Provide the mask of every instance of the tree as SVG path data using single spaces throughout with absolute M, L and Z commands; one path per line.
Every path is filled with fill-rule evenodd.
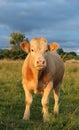
M 76 56 L 78 55 L 74 52 L 72 52 L 68 53 L 71 54 L 72 56 Z
M 17 32 L 14 32 L 10 34 L 10 44 L 12 44 L 12 48 L 13 50 L 20 49 L 20 43 L 23 41 L 29 41 L 27 40 L 29 39 L 25 38 L 25 35 L 21 33 Z
M 65 52 L 64 52 L 62 48 L 59 48 L 57 51 L 59 55 L 62 55 L 60 56 L 64 55 Z

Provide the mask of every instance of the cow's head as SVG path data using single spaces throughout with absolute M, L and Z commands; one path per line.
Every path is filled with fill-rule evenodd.
M 25 41 L 21 43 L 21 48 L 25 51 L 31 54 L 30 55 L 34 68 L 35 67 L 39 70 L 46 67 L 46 56 L 48 55 L 49 51 L 53 51 L 58 49 L 59 48 L 59 44 L 55 43 L 52 43 L 48 45 L 47 40 L 44 38 L 34 38 L 29 42 L 31 43 L 29 43 Z

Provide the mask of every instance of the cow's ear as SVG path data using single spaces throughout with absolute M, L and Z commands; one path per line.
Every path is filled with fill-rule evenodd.
M 54 42 L 50 44 L 49 43 L 48 48 L 50 51 L 54 51 L 58 49 L 59 48 L 59 44 L 55 42 Z
M 28 53 L 29 53 L 30 49 L 30 44 L 26 41 L 22 42 L 21 42 L 20 46 L 22 49 L 23 50 Z

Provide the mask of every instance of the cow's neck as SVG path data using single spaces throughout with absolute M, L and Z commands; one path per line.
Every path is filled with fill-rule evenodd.
M 42 71 L 40 70 L 35 69 L 37 68 L 33 68 L 32 71 L 33 73 L 35 86 L 34 87 L 34 93 L 38 93 L 39 80 L 41 76 Z
M 38 70 L 35 68 L 33 68 L 32 71 L 33 71 L 34 79 L 36 79 L 38 81 L 40 79 L 42 72 L 42 70 Z

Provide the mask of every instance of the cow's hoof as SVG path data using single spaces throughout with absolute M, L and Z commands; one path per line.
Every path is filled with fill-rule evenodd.
M 49 122 L 50 120 L 49 116 L 48 115 L 44 115 L 43 118 L 44 122 Z
M 50 119 L 48 118 L 44 118 L 44 122 L 50 122 Z
M 29 117 L 25 117 L 24 115 L 23 120 L 29 120 Z
M 57 115 L 59 114 L 59 106 L 55 106 L 54 109 L 54 114 Z

